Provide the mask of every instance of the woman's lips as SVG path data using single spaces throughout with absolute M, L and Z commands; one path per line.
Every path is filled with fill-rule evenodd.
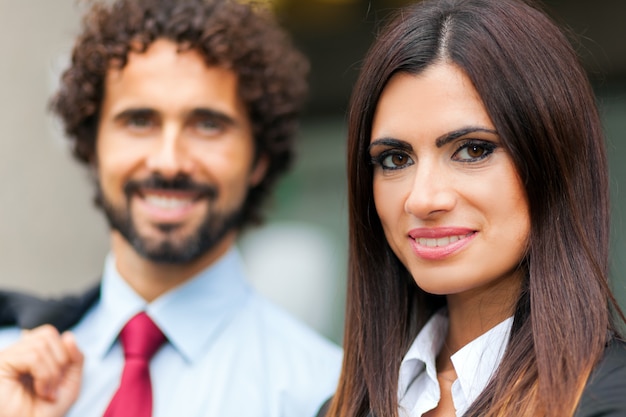
M 409 232 L 410 241 L 414 252 L 418 257 L 429 260 L 438 260 L 443 259 L 465 248 L 474 238 L 478 232 L 472 229 L 457 227 L 442 227 L 440 228 L 424 228 L 414 229 Z

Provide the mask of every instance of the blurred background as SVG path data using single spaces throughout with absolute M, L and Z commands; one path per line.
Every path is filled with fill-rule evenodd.
M 108 246 L 107 231 L 103 217 L 91 204 L 92 188 L 86 171 L 71 159 L 60 126 L 48 114 L 47 103 L 67 62 L 73 39 L 78 30 L 81 9 L 77 0 L 0 0 L 0 182 L 0 287 L 53 295 L 80 291 L 98 280 Z M 280 183 L 276 197 L 268 207 L 269 221 L 266 226 L 243 236 L 240 243 L 254 286 L 336 342 L 341 342 L 344 308 L 347 235 L 347 210 L 345 170 L 345 115 L 350 92 L 362 59 L 379 26 L 390 11 L 411 1 L 403 0 L 269 0 L 282 22 L 293 35 L 296 43 L 312 60 L 311 95 L 299 140 L 299 157 L 292 173 Z M 545 5 L 551 15 L 571 30 L 572 39 L 590 75 L 598 97 L 608 139 L 613 205 L 612 280 L 615 291 L 622 305 L 626 305 L 626 149 L 626 0 L 549 0 Z

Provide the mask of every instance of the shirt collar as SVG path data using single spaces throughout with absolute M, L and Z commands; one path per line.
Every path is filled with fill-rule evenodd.
M 491 329 L 468 344 L 451 356 L 451 360 L 454 366 L 460 385 L 465 397 L 468 402 L 465 406 L 469 406 L 485 388 L 498 367 L 504 354 L 513 322 L 513 317 L 509 317 Z
M 424 369 L 430 378 L 437 382 L 436 369 L 436 357 L 441 349 L 444 341 L 448 326 L 448 321 L 444 311 L 440 311 L 432 316 L 426 324 L 420 331 L 402 360 L 400 368 L 399 385 L 398 395 L 399 399 L 403 397 L 411 383 Z
M 128 320 L 141 311 L 145 311 L 166 336 L 170 344 L 190 363 L 194 362 L 228 322 L 232 316 L 246 300 L 252 291 L 246 280 L 242 260 L 237 249 L 233 248 L 212 265 L 182 285 L 164 294 L 149 304 L 135 292 L 120 275 L 115 265 L 115 258 L 111 253 L 105 261 L 100 304 L 100 310 L 93 327 L 98 329 L 99 344 L 95 351 L 102 356 L 106 355 L 117 339 L 119 333 Z
M 466 402 L 463 406 L 465 408 L 471 404 L 485 388 L 500 363 L 506 347 L 514 317 L 510 317 L 475 339 L 451 356 L 453 365 Z M 436 358 L 442 347 L 448 327 L 448 320 L 445 308 L 433 315 L 419 333 L 407 352 L 401 363 L 399 379 L 398 396 L 399 400 L 403 398 L 412 382 L 425 370 L 429 378 L 438 385 L 436 370 Z

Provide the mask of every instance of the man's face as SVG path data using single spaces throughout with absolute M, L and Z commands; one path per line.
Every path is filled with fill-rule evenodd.
M 235 234 L 240 221 L 241 209 L 249 188 L 262 180 L 266 166 L 263 159 L 255 164 L 254 141 L 248 115 L 237 93 L 237 76 L 230 70 L 205 64 L 204 59 L 195 51 L 177 52 L 177 44 L 167 40 L 157 40 L 143 53 L 130 53 L 127 65 L 122 70 L 110 69 L 107 75 L 97 137 L 96 164 L 100 196 L 111 227 L 120 233 L 142 256 L 156 262 L 181 264 L 193 261 L 223 243 L 227 235 Z

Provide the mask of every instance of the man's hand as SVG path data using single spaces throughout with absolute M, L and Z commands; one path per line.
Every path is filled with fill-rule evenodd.
M 25 331 L 20 341 L 0 352 L 0 417 L 63 417 L 78 397 L 80 388 L 83 360 L 83 356 L 76 344 L 72 334 L 66 332 L 61 336 L 53 326 L 45 325 L 32 330 Z

